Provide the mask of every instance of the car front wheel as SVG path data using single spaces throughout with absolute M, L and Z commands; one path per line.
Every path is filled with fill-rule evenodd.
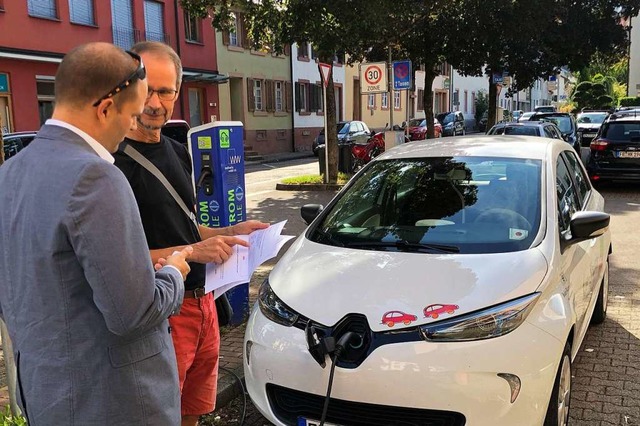
M 606 318 L 607 307 L 608 301 L 609 277 L 609 262 L 607 258 L 605 265 L 604 275 L 601 283 L 597 301 L 594 310 L 591 321 L 591 324 L 600 324 L 604 322 Z
M 571 354 L 568 342 L 565 346 L 558 369 L 545 420 L 543 426 L 565 426 L 568 424 L 571 393 Z

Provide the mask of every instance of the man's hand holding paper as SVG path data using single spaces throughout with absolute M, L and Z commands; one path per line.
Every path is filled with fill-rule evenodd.
M 240 284 L 248 282 L 252 274 L 259 265 L 276 256 L 284 244 L 294 236 L 279 235 L 287 221 L 283 221 L 265 228 L 252 229 L 251 235 L 239 235 L 235 238 L 243 240 L 246 244 L 237 244 L 232 247 L 232 253 L 223 264 L 207 264 L 207 271 L 205 288 L 207 292 L 217 289 L 216 298 L 228 289 Z

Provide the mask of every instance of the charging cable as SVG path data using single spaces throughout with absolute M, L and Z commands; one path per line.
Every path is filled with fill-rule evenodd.
M 347 348 L 347 345 L 351 343 L 353 347 L 361 344 L 363 337 L 359 334 L 349 331 L 342 335 L 335 344 L 335 349 L 333 352 L 333 357 L 330 356 L 332 362 L 329 379 L 327 393 L 324 404 L 319 426 L 324 426 L 328 409 L 336 364 Z
M 201 171 L 201 174 L 196 184 L 196 191 L 199 191 L 203 183 L 206 178 L 213 175 L 212 171 L 208 166 Z

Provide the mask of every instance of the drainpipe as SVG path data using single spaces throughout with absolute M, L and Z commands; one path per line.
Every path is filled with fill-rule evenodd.
M 296 132 L 295 113 L 295 107 L 294 102 L 295 98 L 294 94 L 295 88 L 294 71 L 293 73 L 294 67 L 293 62 L 294 60 L 293 47 L 294 46 L 290 45 L 290 64 L 291 86 L 291 107 L 292 129 L 292 139 L 291 137 L 292 144 L 292 148 L 291 152 L 296 152 L 296 147 L 295 140 L 296 142 L 296 137 L 295 130 Z
M 179 58 L 181 58 L 181 53 L 179 32 L 178 15 L 178 0 L 174 0 L 174 18 L 176 38 L 176 52 Z M 180 109 L 180 117 L 185 120 L 185 109 L 183 92 L 179 97 L 180 101 L 179 103 Z M 214 44 L 215 42 L 215 36 L 214 38 Z M 181 84 L 182 87 L 182 81 Z

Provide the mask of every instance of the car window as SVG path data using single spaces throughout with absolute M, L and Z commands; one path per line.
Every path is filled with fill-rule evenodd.
M 507 126 L 505 129 L 504 134 L 511 135 L 518 135 L 535 136 L 539 136 L 538 129 L 534 127 L 526 126 Z
M 574 179 L 577 185 L 580 204 L 581 208 L 585 205 L 585 201 L 591 188 L 589 181 L 587 177 L 575 152 L 571 151 L 566 151 L 561 155 L 563 155 L 569 168 L 573 173 Z
M 602 137 L 611 140 L 629 141 L 633 138 L 640 138 L 640 122 L 610 122 L 605 124 L 602 130 Z
M 505 127 L 503 126 L 499 127 L 495 127 L 491 128 L 488 134 L 493 135 L 500 135 L 504 134 L 505 131 Z
M 571 133 L 573 130 L 573 124 L 569 116 L 553 116 L 549 117 L 545 117 L 541 118 L 541 121 L 547 121 L 552 123 L 556 125 L 562 133 Z
M 569 229 L 570 221 L 574 213 L 580 210 L 580 205 L 578 196 L 578 192 L 575 187 L 569 171 L 562 157 L 558 157 L 556 165 L 556 179 L 557 199 L 559 227 L 561 231 L 565 231 Z
M 552 126 L 544 126 L 544 132 L 546 137 L 554 139 L 557 139 L 557 135 L 556 134 L 553 130 Z
M 370 130 L 366 124 L 367 123 L 361 122 L 360 123 L 362 127 L 365 132 L 370 133 Z
M 529 248 L 539 230 L 541 213 L 541 161 L 498 157 L 434 157 L 411 159 L 394 159 L 376 162 L 363 171 L 349 187 L 339 195 L 334 204 L 323 212 L 321 217 L 309 234 L 310 239 L 319 243 L 372 250 L 402 250 L 395 243 L 404 242 L 416 245 L 429 244 L 452 246 L 461 253 L 493 253 L 517 251 Z

